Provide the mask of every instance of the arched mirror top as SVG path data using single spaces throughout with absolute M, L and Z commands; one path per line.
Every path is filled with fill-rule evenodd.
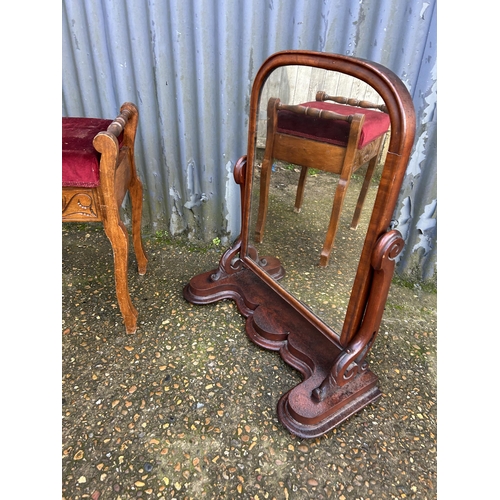
M 249 124 L 249 148 L 247 153 L 249 161 L 256 130 L 256 121 L 261 91 L 267 79 L 273 71 L 280 67 L 294 65 L 328 70 L 355 77 L 369 85 L 380 95 L 386 106 L 391 119 L 391 141 L 389 145 L 389 151 L 396 154 L 402 154 L 409 147 L 413 145 L 415 122 L 414 108 L 410 93 L 401 80 L 389 69 L 375 62 L 353 57 L 336 54 L 305 51 L 282 51 L 272 55 L 263 63 L 254 80 L 250 101 Z

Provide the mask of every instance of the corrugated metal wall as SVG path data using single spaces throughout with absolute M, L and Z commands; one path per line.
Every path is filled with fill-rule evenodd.
M 240 188 L 233 182 L 232 170 L 237 159 L 246 152 L 248 109 L 252 81 L 259 67 L 270 54 L 281 50 L 298 49 L 341 53 L 377 61 L 393 70 L 405 83 L 412 94 L 417 112 L 417 140 L 395 215 L 395 224 L 408 242 L 398 264 L 399 273 L 417 269 L 423 278 L 433 277 L 436 257 L 436 0 L 160 0 L 63 0 L 62 38 L 63 42 L 63 116 L 114 117 L 122 102 L 131 101 L 137 104 L 140 113 L 139 130 L 136 142 L 136 162 L 144 187 L 144 231 L 168 230 L 174 236 L 185 232 L 190 238 L 210 241 L 217 236 L 226 242 L 236 239 L 240 229 Z

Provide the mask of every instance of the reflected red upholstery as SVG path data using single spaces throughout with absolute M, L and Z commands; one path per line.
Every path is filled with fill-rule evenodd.
M 84 187 L 91 188 L 99 186 L 99 169 L 100 153 L 96 151 L 93 145 L 93 139 L 100 131 L 106 131 L 112 120 L 107 119 L 72 117 L 62 117 L 62 187 Z M 118 139 L 121 144 L 122 134 Z
M 307 138 L 341 146 L 347 146 L 350 124 L 344 121 L 324 119 L 295 113 L 285 110 L 278 110 L 278 116 L 277 131 L 291 135 Z M 330 111 L 343 115 L 364 114 L 365 118 L 360 137 L 358 149 L 360 149 L 373 140 L 387 132 L 390 126 L 390 119 L 388 114 L 374 110 L 360 108 L 339 104 L 320 101 L 314 101 L 301 104 L 303 106 Z

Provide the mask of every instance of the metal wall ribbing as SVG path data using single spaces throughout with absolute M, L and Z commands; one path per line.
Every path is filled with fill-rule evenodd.
M 408 241 L 398 264 L 398 272 L 417 270 L 423 278 L 431 278 L 435 273 L 437 235 L 436 228 L 436 2 L 415 0 L 336 0 L 63 0 L 62 38 L 63 42 L 62 115 L 67 116 L 113 117 L 123 101 L 132 101 L 139 107 L 140 117 L 136 148 L 136 162 L 144 187 L 144 231 L 168 230 L 173 236 L 185 233 L 191 238 L 207 241 L 219 236 L 226 243 L 235 239 L 240 231 L 240 192 L 232 177 L 233 165 L 246 151 L 249 97 L 253 79 L 259 67 L 269 55 L 280 50 L 297 49 L 341 53 L 373 60 L 390 68 L 405 82 L 413 98 L 417 114 L 417 138 L 394 218 L 394 224 Z

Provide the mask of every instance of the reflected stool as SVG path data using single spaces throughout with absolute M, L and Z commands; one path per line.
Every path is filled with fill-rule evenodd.
M 259 207 L 255 235 L 257 243 L 263 241 L 267 214 L 271 169 L 274 159 L 302 166 L 297 190 L 294 211 L 300 212 L 303 200 L 308 167 L 333 173 L 340 176 L 334 196 L 333 205 L 326 237 L 320 257 L 320 266 L 327 266 L 336 234 L 344 200 L 352 175 L 362 166 L 369 162 L 352 221 L 351 228 L 356 230 L 369 185 L 382 150 L 383 140 L 390 127 L 390 119 L 385 106 L 338 96 L 331 96 L 320 90 L 316 96 L 316 101 L 295 105 L 282 104 L 278 98 L 269 99 L 267 109 L 267 127 L 266 142 L 261 172 Z

